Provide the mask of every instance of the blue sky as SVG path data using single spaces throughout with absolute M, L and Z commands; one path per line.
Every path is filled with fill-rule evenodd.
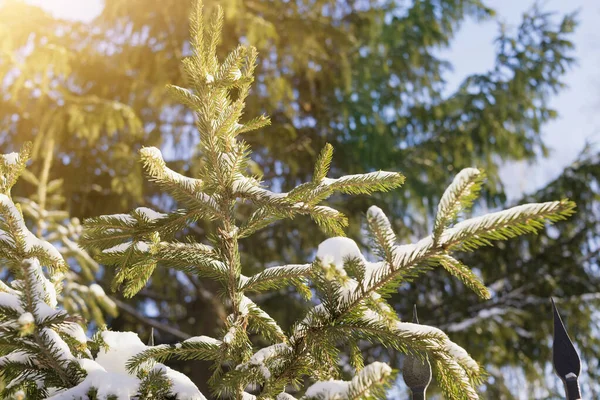
M 503 168 L 502 173 L 510 198 L 517 198 L 524 192 L 533 191 L 558 175 L 564 167 L 572 162 L 581 150 L 587 140 L 594 142 L 600 140 L 600 118 L 596 110 L 600 105 L 600 74 L 597 67 L 600 60 L 600 33 L 596 26 L 600 18 L 600 3 L 596 0 L 547 0 L 542 3 L 545 10 L 552 10 L 562 13 L 580 10 L 579 17 L 580 24 L 575 35 L 577 65 L 567 75 L 566 82 L 569 87 L 552 101 L 552 106 L 559 111 L 560 118 L 544 127 L 544 138 L 552 150 L 550 157 L 533 165 L 525 163 L 509 163 Z M 454 73 L 447 77 L 451 87 L 457 86 L 464 77 L 470 73 L 486 71 L 493 65 L 494 57 L 493 41 L 499 31 L 496 22 L 482 23 L 468 21 L 461 28 L 450 49 L 441 52 L 442 56 L 450 61 L 455 67 Z M 47 8 L 58 16 L 75 19 L 90 20 L 100 12 L 102 5 L 101 0 L 28 0 L 28 2 Z M 486 3 L 496 9 L 501 20 L 509 27 L 515 27 L 519 22 L 522 14 L 533 4 L 533 0 L 488 0 Z

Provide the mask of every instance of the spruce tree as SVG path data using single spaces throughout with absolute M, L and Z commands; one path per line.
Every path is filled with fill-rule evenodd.
M 78 218 L 70 218 L 69 213 L 64 210 L 63 179 L 49 179 L 55 155 L 53 147 L 45 148 L 42 160 L 42 166 L 39 177 L 25 169 L 21 172 L 21 178 L 35 188 L 35 194 L 28 198 L 18 197 L 14 198 L 21 206 L 24 219 L 33 226 L 32 231 L 36 236 L 54 244 L 69 265 L 69 271 L 65 273 L 62 289 L 58 298 L 58 304 L 70 313 L 78 313 L 89 322 L 93 322 L 98 326 L 105 326 L 105 316 L 113 317 L 117 316 L 117 307 L 114 301 L 108 297 L 100 285 L 95 281 L 100 271 L 100 266 L 87 252 L 77 245 L 79 239 L 82 233 L 82 226 Z M 24 149 L 24 154 L 18 157 L 29 156 L 31 146 L 27 144 Z
M 376 195 L 377 204 L 389 214 L 400 241 L 426 234 L 440 196 L 453 172 L 474 164 L 485 168 L 490 179 L 483 197 L 488 205 L 507 207 L 497 173 L 500 159 L 532 159 L 545 152 L 542 132 L 545 123 L 558 115 L 547 103 L 563 86 L 562 79 L 572 62 L 574 18 L 569 14 L 559 21 L 538 7 L 531 8 L 515 31 L 502 30 L 497 39 L 495 66 L 467 77 L 455 91 L 445 83 L 450 65 L 437 52 L 455 43 L 456 34 L 466 20 L 494 21 L 493 2 L 454 0 L 365 3 L 365 7 L 355 7 L 352 1 L 325 0 L 288 2 L 217 0 L 227 11 L 224 43 L 216 49 L 220 56 L 238 40 L 256 44 L 263 57 L 257 69 L 258 91 L 248 98 L 246 112 L 253 115 L 269 110 L 273 124 L 244 138 L 253 148 L 252 168 L 267 184 L 285 191 L 308 179 L 314 158 L 326 141 L 334 145 L 338 154 L 331 169 L 337 175 L 382 169 L 402 170 L 410 178 L 401 190 Z M 166 81 L 185 86 L 179 61 L 189 50 L 187 19 L 189 1 L 105 0 L 102 15 L 88 24 L 57 19 L 22 1 L 0 0 L 0 74 L 3 78 L 0 99 L 0 147 L 12 152 L 27 140 L 35 141 L 31 171 L 39 177 L 46 149 L 54 146 L 56 161 L 50 179 L 63 177 L 68 213 L 79 218 L 128 210 L 135 204 L 166 210 L 172 206 L 171 199 L 151 185 L 144 186 L 145 202 L 141 203 L 142 181 L 134 150 L 143 144 L 169 148 L 170 168 L 193 175 L 201 166 L 195 145 L 198 134 L 189 109 L 170 102 L 163 92 Z M 574 234 L 560 239 L 527 237 L 510 245 L 512 250 L 460 258 L 491 281 L 499 275 L 511 282 L 503 291 L 518 288 L 539 299 L 558 294 L 569 302 L 577 326 L 592 326 L 596 281 L 592 268 L 573 267 L 591 262 L 587 255 L 574 259 L 567 254 L 588 254 L 590 237 L 595 237 L 594 214 L 586 211 L 560 229 Z M 212 335 L 226 310 L 213 296 L 217 286 L 191 275 L 181 279 L 168 269 L 160 269 L 148 288 L 129 301 L 116 299 L 123 312 L 111 325 L 120 330 L 137 330 L 145 339 L 153 325 L 161 341 L 186 338 L 200 321 Z M 502 343 L 502 351 L 477 353 L 477 359 L 492 367 L 512 366 L 527 373 L 527 381 L 537 384 L 540 359 L 548 359 L 543 339 L 550 331 L 547 324 L 538 327 L 537 308 L 524 313 L 508 311 L 494 317 L 501 329 L 478 335 L 481 350 Z M 479 305 L 444 273 L 413 281 L 408 289 L 389 298 L 395 310 L 407 314 L 420 293 L 436 295 L 436 303 L 421 304 L 424 321 L 459 326 L 504 302 L 497 291 L 491 300 Z M 302 263 L 324 237 L 308 220 L 280 221 L 240 243 L 246 274 L 256 273 L 279 257 L 287 263 Z M 286 289 L 256 298 L 286 329 L 304 310 L 302 301 L 279 308 L 290 291 Z M 372 200 L 365 196 L 334 196 L 330 202 L 350 217 L 349 234 L 360 241 L 360 218 Z M 538 281 L 540 264 L 551 274 L 563 277 L 558 285 L 550 280 L 529 293 L 527 282 Z M 579 204 L 596 195 L 592 184 L 568 195 Z M 181 362 L 197 383 L 205 382 L 204 368 Z M 585 358 L 596 359 L 600 351 L 593 342 L 585 342 Z M 186 233 L 200 240 L 206 232 L 201 220 Z M 466 345 L 478 326 L 453 334 Z M 19 184 L 13 192 L 21 197 L 31 197 L 31 186 Z M 537 245 L 548 240 L 553 243 L 551 264 L 545 247 Z M 390 364 L 400 366 L 400 358 L 389 352 Z M 543 201 L 557 197 L 552 195 L 520 201 Z M 513 260 L 529 259 L 526 270 Z M 505 372 L 499 372 L 488 382 L 498 382 Z M 514 395 L 522 385 L 507 385 Z M 101 278 L 105 285 L 111 278 L 110 271 Z M 528 334 L 518 338 L 511 327 Z M 207 8 L 214 8 L 216 1 L 206 1 Z M 440 295 L 449 287 L 453 296 Z
M 12 279 L 0 280 L 0 377 L 2 398 L 55 399 L 87 398 L 92 399 L 128 399 L 135 396 L 165 398 L 204 398 L 188 378 L 161 364 L 155 363 L 138 374 L 128 374 L 125 369 L 127 358 L 146 348 L 133 333 L 101 332 L 92 340 L 87 337 L 84 318 L 58 307 L 58 297 L 63 286 L 62 278 L 68 271 L 68 265 L 60 251 L 51 243 L 38 237 L 27 228 L 21 206 L 13 202 L 10 190 L 23 170 L 28 159 L 29 147 L 19 152 L 0 156 L 0 257 L 3 267 L 3 276 L 8 268 Z M 87 289 L 93 292 L 103 293 L 102 289 Z M 89 306 L 95 305 L 91 300 Z
M 237 399 L 266 398 L 289 399 L 299 395 L 306 399 L 334 399 L 385 398 L 385 389 L 393 380 L 393 370 L 381 361 L 365 365 L 358 341 L 373 342 L 433 363 L 438 382 L 449 399 L 474 399 L 483 373 L 477 363 L 439 329 L 402 321 L 385 299 L 402 284 L 433 268 L 442 267 L 481 297 L 488 298 L 489 292 L 477 276 L 453 256 L 457 251 L 468 251 L 543 228 L 544 223 L 563 219 L 573 212 L 574 204 L 566 200 L 527 204 L 474 218 L 461 218 L 478 195 L 484 175 L 480 170 L 470 167 L 460 172 L 441 197 L 431 234 L 415 243 L 400 245 L 386 215 L 373 205 L 365 216 L 375 262 L 367 260 L 353 240 L 343 237 L 347 219 L 342 213 L 321 203 L 335 193 L 366 194 L 399 188 L 405 179 L 400 173 L 380 171 L 332 178 L 328 177 L 334 149 L 327 144 L 317 159 L 311 180 L 283 193 L 266 189 L 247 171 L 250 150 L 239 135 L 266 126 L 270 121 L 265 115 L 241 121 L 257 57 L 255 48 L 240 45 L 220 63 L 215 51 L 221 34 L 222 10 L 205 23 L 200 2 L 191 18 L 193 54 L 183 62 L 191 88 L 169 87 L 179 101 L 194 110 L 202 139 L 202 167 L 195 178 L 180 175 L 167 166 L 158 148 L 146 147 L 139 152 L 150 179 L 178 201 L 179 208 L 165 214 L 139 207 L 128 214 L 105 215 L 87 220 L 82 244 L 98 251 L 99 262 L 116 265 L 115 287 L 122 286 L 125 294 L 131 297 L 146 285 L 158 264 L 181 270 L 218 283 L 222 300 L 230 311 L 219 339 L 200 335 L 174 345 L 144 345 L 135 333 L 102 331 L 88 342 L 81 328 L 65 327 L 74 318 L 56 308 L 53 283 L 44 275 L 43 264 L 51 278 L 66 265 L 56 247 L 31 235 L 9 192 L 27 157 L 4 156 L 4 164 L 18 166 L 3 169 L 4 184 L 1 205 L 2 257 L 19 279 L 3 286 L 0 304 L 2 359 L 8 394 L 21 390 L 33 399 L 51 394 L 53 398 L 157 398 L 204 399 L 188 378 L 162 364 L 168 358 L 213 360 L 214 364 L 210 385 L 216 395 Z M 312 263 L 268 268 L 251 276 L 243 275 L 238 243 L 278 220 L 309 216 L 329 238 L 319 245 Z M 251 299 L 253 295 L 291 286 L 314 305 L 287 333 Z M 207 220 L 212 230 L 205 243 L 177 240 L 177 233 L 188 229 L 199 220 Z M 340 360 L 345 358 L 355 374 L 350 381 L 341 381 Z M 251 207 L 249 216 L 239 212 L 241 207 Z M 41 364 L 32 358 L 43 355 Z

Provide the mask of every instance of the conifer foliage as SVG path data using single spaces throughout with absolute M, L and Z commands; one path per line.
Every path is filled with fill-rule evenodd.
M 56 273 L 66 270 L 66 263 L 53 245 L 31 235 L 9 191 L 26 162 L 26 154 L 4 158 L 3 176 L 0 203 L 0 256 L 18 279 L 0 285 L 0 371 L 7 384 L 4 396 L 22 391 L 30 398 L 162 398 L 201 399 L 205 398 L 188 378 L 161 363 L 169 359 L 210 360 L 214 362 L 210 386 L 217 397 L 241 399 L 294 399 L 344 399 L 385 398 L 386 389 L 394 380 L 393 370 L 381 361 L 364 365 L 360 344 L 366 340 L 417 357 L 428 357 L 434 367 L 437 380 L 448 399 L 476 399 L 482 368 L 438 328 L 404 322 L 384 299 L 403 283 L 439 265 L 485 299 L 490 293 L 474 273 L 451 255 L 457 251 L 471 251 L 496 241 L 538 231 L 545 223 L 565 218 L 573 212 L 574 204 L 565 200 L 521 206 L 475 218 L 463 218 L 482 185 L 483 172 L 472 168 L 461 171 L 441 198 L 432 234 L 413 244 L 398 245 L 386 215 L 376 206 L 367 211 L 366 225 L 377 261 L 368 261 L 353 240 L 343 237 L 347 219 L 342 213 L 321 203 L 335 193 L 366 194 L 398 188 L 405 179 L 400 173 L 380 171 L 334 178 L 327 177 L 333 154 L 332 146 L 326 145 L 317 159 L 312 180 L 282 194 L 262 187 L 258 179 L 246 173 L 251 151 L 240 136 L 270 124 L 265 115 L 242 122 L 244 103 L 251 86 L 257 55 L 255 48 L 240 45 L 221 62 L 216 55 L 223 17 L 221 9 L 206 22 L 199 1 L 191 18 L 192 55 L 183 61 L 190 88 L 169 87 L 174 97 L 195 112 L 201 139 L 202 167 L 196 177 L 186 177 L 168 168 L 159 149 L 148 147 L 141 149 L 141 159 L 151 180 L 177 201 L 180 208 L 164 214 L 141 206 L 128 214 L 105 215 L 87 220 L 80 244 L 98 253 L 97 261 L 117 267 L 113 287 L 132 297 L 145 286 L 158 264 L 219 282 L 222 299 L 230 310 L 221 337 L 196 336 L 176 345 L 144 345 L 135 333 L 102 331 L 88 340 L 78 318 L 56 308 Z M 302 216 L 310 217 L 330 237 L 320 245 L 311 264 L 274 266 L 249 277 L 242 274 L 243 263 L 238 250 L 239 241 L 275 222 Z M 288 333 L 252 300 L 253 294 L 280 289 L 292 285 L 312 304 L 305 316 Z M 204 243 L 182 240 L 188 227 L 200 219 L 211 221 L 212 231 Z M 343 380 L 339 362 L 346 358 L 355 372 L 351 380 Z M 239 211 L 240 206 L 253 207 L 249 217 Z M 258 349 L 257 342 L 270 344 Z

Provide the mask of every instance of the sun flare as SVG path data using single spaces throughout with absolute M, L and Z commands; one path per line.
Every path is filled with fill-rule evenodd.
M 38 6 L 51 13 L 53 16 L 61 18 L 79 20 L 89 20 L 95 17 L 100 12 L 102 5 L 100 0 L 26 0 L 27 3 Z

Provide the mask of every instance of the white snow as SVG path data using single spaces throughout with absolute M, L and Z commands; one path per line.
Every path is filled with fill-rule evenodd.
M 232 183 L 232 189 L 234 193 L 253 195 L 261 198 L 268 199 L 282 199 L 287 197 L 288 193 L 276 193 L 260 187 L 258 182 L 254 178 L 246 177 L 239 173 L 234 175 L 234 180 Z
M 106 254 L 118 253 L 122 253 L 128 250 L 134 242 L 125 242 L 103 250 L 102 252 Z M 134 249 L 141 252 L 148 252 L 151 246 L 147 243 L 142 241 L 136 241 L 134 247 Z
M 10 353 L 4 356 L 0 356 L 0 367 L 5 365 L 6 363 L 10 362 L 27 363 L 34 360 L 36 358 L 30 354 L 23 351 L 18 350 Z
M 261 194 L 267 190 L 259 187 L 257 181 L 252 178 L 246 177 L 239 173 L 234 175 L 234 180 L 232 183 L 232 189 L 234 193 Z
M 313 325 L 315 320 L 330 316 L 328 312 L 325 308 L 323 304 L 318 304 L 311 309 L 307 314 L 303 320 L 299 323 L 294 332 L 294 337 L 297 339 L 303 337 L 306 333 L 307 328 Z
M 136 250 L 137 250 L 141 252 L 148 252 L 150 248 L 149 244 L 145 242 L 141 241 L 137 242 L 136 242 L 135 246 Z
M 332 380 L 328 381 L 320 381 L 315 383 L 309 387 L 306 391 L 306 397 L 316 397 L 331 400 L 341 400 L 347 398 L 347 394 L 350 386 L 350 382 L 338 380 Z
M 11 152 L 13 153 L 10 153 L 2 155 L 2 157 L 4 160 L 5 165 L 9 166 L 10 165 L 16 165 L 19 159 L 19 154 L 15 152 Z
M 206 400 L 205 398 L 193 382 L 185 375 L 162 364 L 157 364 L 153 369 L 163 371 L 171 383 L 171 393 L 176 395 L 178 400 Z
M 80 343 L 85 344 L 88 340 L 85 332 L 81 326 L 77 323 L 73 322 L 68 322 L 60 326 L 60 331 L 68 335 L 76 340 Z
M 356 391 L 366 392 L 370 386 L 377 382 L 379 382 L 385 377 L 390 375 L 392 370 L 387 364 L 379 362 L 375 362 L 368 365 L 349 381 L 333 380 L 317 382 L 309 387 L 306 392 L 306 397 L 315 397 L 330 400 L 340 400 L 348 398 L 351 386 Z
M 355 279 L 347 277 L 343 266 L 344 260 L 351 259 L 358 259 L 364 267 L 364 278 L 362 284 L 362 290 L 367 291 L 376 283 L 375 279 L 384 276 L 389 268 L 385 262 L 368 262 L 361 253 L 356 243 L 351 239 L 344 237 L 335 237 L 326 240 L 319 245 L 316 257 L 320 259 L 325 265 L 334 265 L 338 270 L 343 278 L 341 298 L 345 301 L 349 301 L 357 291 L 359 284 Z M 374 291 L 371 296 L 376 300 L 379 295 Z
M 231 76 L 234 81 L 240 79 L 242 75 L 242 74 L 239 68 L 237 68 L 232 71 L 231 72 Z
M 0 306 L 12 308 L 12 309 L 16 310 L 21 313 L 25 312 L 21 305 L 19 298 L 16 295 L 2 292 L 0 292 Z
M 0 231 L 0 241 L 6 242 L 14 246 L 14 242 L 13 240 L 5 231 L 1 230 Z
M 126 364 L 131 357 L 149 348 L 149 346 L 144 345 L 136 334 L 131 332 L 119 332 L 103 331 L 100 335 L 109 348 L 100 350 L 96 360 L 85 359 L 77 360 L 88 373 L 84 381 L 75 387 L 57 394 L 49 398 L 57 400 L 84 398 L 89 389 L 93 387 L 98 389 L 98 398 L 106 398 L 111 395 L 115 396 L 119 399 L 129 399 L 135 397 L 139 390 L 140 380 L 126 370 Z M 205 400 L 205 398 L 189 378 L 182 374 L 158 362 L 152 368 L 163 372 L 171 384 L 170 392 L 181 400 Z M 145 368 L 151 366 L 146 364 Z
M 322 242 L 318 247 L 316 257 L 320 259 L 323 264 L 332 264 L 339 270 L 343 271 L 344 260 L 351 258 L 358 258 L 363 261 L 364 259 L 357 244 L 351 239 L 344 237 L 333 237 Z
M 289 394 L 284 392 L 281 393 L 276 396 L 276 400 L 296 400 L 296 398 Z
M 130 332 L 124 332 L 102 331 L 101 336 L 102 340 L 108 345 L 109 349 L 101 349 L 96 358 L 96 362 L 106 369 L 109 372 L 128 374 L 126 365 L 130 358 L 147 349 L 147 346 L 141 341 L 136 333 Z
M 391 247 L 395 246 L 396 236 L 392 229 L 391 225 L 389 220 L 383 211 L 379 207 L 375 206 L 371 206 L 367 212 L 367 218 L 370 220 L 374 220 L 378 222 L 379 228 L 383 230 L 383 234 L 385 238 L 387 246 Z
M 167 167 L 161 152 L 157 147 L 143 147 L 140 151 L 143 157 L 151 158 L 157 163 L 160 170 L 159 175 L 159 179 L 164 180 L 164 179 L 173 181 L 181 184 L 186 191 L 193 192 L 195 197 L 214 208 L 216 208 L 216 203 L 214 198 L 197 190 L 202 184 L 201 180 L 185 176 L 174 171 Z
M 444 339 L 446 336 L 444 332 L 437 328 L 431 326 L 418 324 L 407 322 L 397 322 L 396 329 L 401 332 L 405 332 L 414 335 L 429 335 L 435 338 L 440 339 Z
M 101 298 L 106 297 L 106 294 L 104 290 L 101 286 L 96 283 L 94 283 L 89 286 L 89 290 L 98 298 Z
M 136 212 L 144 216 L 147 220 L 152 221 L 153 221 L 167 217 L 167 214 L 161 213 L 146 207 L 139 207 L 135 209 Z
M 104 215 L 99 218 L 106 220 L 111 219 L 117 219 L 120 221 L 125 223 L 130 226 L 135 224 L 136 220 L 131 216 L 127 214 L 112 214 L 108 215 Z
M 223 343 L 219 340 L 215 339 L 214 338 L 202 335 L 203 336 L 198 336 L 192 337 L 184 341 L 183 343 L 206 343 L 218 346 L 219 346 Z
M 210 74 L 206 74 L 206 83 L 209 84 L 213 82 L 214 82 L 214 76 Z
M 236 334 L 237 328 L 236 324 L 235 326 L 234 324 L 228 331 L 226 335 L 224 336 L 223 341 L 224 343 L 229 344 L 234 340 Z
M 398 269 L 410 265 L 417 259 L 421 257 L 431 249 L 433 245 L 433 240 L 431 236 L 425 238 L 420 240 L 416 243 L 412 244 L 399 245 L 394 247 L 393 252 L 394 262 L 393 260 L 394 269 Z
M 64 263 L 62 256 L 58 250 L 52 245 L 46 241 L 38 238 L 29 231 L 20 212 L 10 198 L 4 194 L 0 194 L 0 204 L 7 208 L 11 217 L 16 223 L 19 233 L 23 236 L 24 242 L 24 248 L 25 252 L 31 252 L 35 247 L 42 249 L 48 257 L 58 262 Z
M 148 146 L 150 147 L 143 147 L 140 151 L 141 154 L 147 157 L 152 158 L 158 160 L 163 160 L 164 162 L 163 157 L 161 151 L 157 148 L 153 146 Z
M 479 366 L 469 355 L 464 349 L 450 340 L 444 332 L 437 328 L 425 325 L 403 322 L 398 322 L 396 325 L 396 329 L 400 332 L 408 333 L 412 335 L 418 335 L 420 336 L 429 335 L 441 342 L 442 347 L 441 349 L 445 351 L 453 358 L 468 369 L 474 372 L 479 371 Z
M 254 366 L 258 367 L 262 374 L 265 379 L 269 379 L 271 375 L 271 372 L 265 364 L 266 361 L 284 352 L 290 351 L 291 349 L 288 344 L 283 343 L 279 343 L 261 349 L 256 352 L 246 363 L 238 365 L 237 369 L 245 369 L 250 366 Z
M 99 364 L 95 361 L 90 359 L 84 359 L 86 358 L 82 359 L 77 360 L 80 365 L 85 371 L 89 373 L 93 371 L 105 371 L 105 369 Z
M 57 298 L 56 289 L 52 283 L 45 277 L 38 259 L 35 258 L 25 259 L 26 269 L 32 283 L 32 293 L 37 307 L 40 313 L 45 314 L 49 313 L 51 314 L 57 312 L 53 309 L 57 306 Z
M 64 361 L 72 360 L 74 358 L 67 343 L 61 338 L 57 332 L 50 328 L 43 328 L 41 331 L 42 336 L 43 336 L 51 343 L 54 348 L 58 350 L 57 354 L 58 358 Z
M 52 318 L 58 314 L 64 313 L 64 311 L 60 310 L 50 306 L 42 301 L 38 301 L 35 305 L 34 313 L 38 320 L 43 320 L 47 319 Z
M 450 355 L 462 365 L 473 372 L 479 372 L 479 366 L 470 356 L 467 351 L 450 340 L 446 340 L 444 348 Z
M 129 249 L 132 244 L 132 242 L 126 242 L 119 244 L 104 250 L 103 249 L 103 253 L 120 253 L 125 251 Z
M 138 391 L 140 381 L 135 377 L 118 373 L 113 373 L 100 369 L 90 369 L 84 381 L 72 388 L 57 394 L 49 398 L 49 400 L 71 400 L 87 398 L 87 392 L 93 387 L 97 389 L 97 398 L 104 399 L 114 396 L 119 400 L 128 400 L 135 397 Z
M 18 319 L 18 323 L 23 326 L 31 324 L 35 322 L 33 315 L 29 312 L 28 312 L 21 314 L 19 318 Z
M 399 174 L 395 172 L 381 171 L 369 172 L 371 173 L 359 174 L 347 175 L 336 179 L 334 178 L 323 178 L 321 182 L 322 185 L 329 186 L 338 183 L 343 183 L 354 180 L 375 179 L 385 179 Z

